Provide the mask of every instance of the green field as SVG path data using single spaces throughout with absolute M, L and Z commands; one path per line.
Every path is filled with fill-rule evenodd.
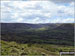
M 2 44 L 1 49 L 1 55 L 58 55 L 59 56 L 59 52 L 62 51 L 69 52 L 67 51 L 72 51 L 72 53 L 74 48 L 75 47 L 71 46 L 57 45 L 47 44 L 32 44 L 30 43 L 26 44 L 22 44 L 14 42 L 1 41 L 1 46 Z

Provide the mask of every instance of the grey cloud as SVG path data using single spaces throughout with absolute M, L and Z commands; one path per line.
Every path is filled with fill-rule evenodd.
M 55 3 L 66 3 L 75 2 L 75 0 L 30 0 L 32 1 L 51 1 Z M 28 0 L 28 1 L 29 1 L 29 0 Z
M 28 0 L 28 1 L 51 1 L 56 3 L 70 3 L 70 2 L 74 2 L 75 0 Z M 23 0 L 24 2 L 25 0 Z M 26 1 L 27 1 L 27 0 Z
M 66 3 L 75 2 L 75 0 L 49 0 L 55 3 Z

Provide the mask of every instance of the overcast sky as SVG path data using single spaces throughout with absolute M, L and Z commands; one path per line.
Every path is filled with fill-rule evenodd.
M 20 1 L 15 0 L 17 1 L 12 0 L 4 1 L 6 0 L 2 1 L 1 2 L 1 22 L 14 23 L 74 23 L 74 0 L 46 0 L 48 1 L 44 0 L 35 0 L 37 1 L 31 0 L 33 1 L 27 0 L 22 0 L 24 1 L 20 0 Z

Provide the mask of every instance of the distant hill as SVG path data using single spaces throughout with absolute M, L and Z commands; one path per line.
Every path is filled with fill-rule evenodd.
M 2 34 L 3 33 L 7 32 L 5 31 L 10 32 L 10 31 L 13 32 L 19 31 L 17 32 L 21 31 L 19 32 L 26 31 L 32 29 L 41 29 L 39 28 L 43 29 L 42 28 L 48 29 L 48 28 L 52 29 L 57 27 L 59 25 L 55 24 L 34 24 L 22 23 L 1 23 Z M 61 25 L 61 24 L 60 23 L 60 25 Z
M 41 43 L 54 44 L 69 45 L 73 45 L 74 43 L 74 24 L 73 23 L 69 23 L 61 24 L 62 23 L 52 24 L 53 23 L 49 24 L 51 23 L 43 24 L 35 24 L 21 23 L 1 23 L 1 30 L 2 40 L 9 41 L 15 41 L 19 43 Z
M 57 29 L 60 30 L 58 29 L 65 30 L 74 30 L 74 24 L 63 24 L 59 26 L 55 29 Z
M 11 29 L 17 29 L 15 28 L 20 29 L 26 29 L 34 28 L 38 29 L 36 28 L 48 27 L 54 28 L 55 27 L 59 25 L 56 24 L 34 24 L 22 23 L 1 23 L 2 30 L 3 28 L 8 29 L 6 28 Z M 62 24 L 58 24 L 60 25 Z

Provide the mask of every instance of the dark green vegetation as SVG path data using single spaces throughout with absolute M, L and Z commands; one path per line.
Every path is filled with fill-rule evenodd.
M 57 55 L 60 53 L 58 52 L 67 51 L 65 52 L 71 51 L 75 51 L 72 49 L 74 49 L 73 45 L 74 47 L 74 24 L 34 24 L 18 23 L 1 23 L 1 34 L 2 46 L 1 50 L 2 48 L 2 53 L 0 54 L 5 55 L 18 55 L 16 54 L 23 55 L 43 55 L 45 54 L 50 55 L 54 54 Z

